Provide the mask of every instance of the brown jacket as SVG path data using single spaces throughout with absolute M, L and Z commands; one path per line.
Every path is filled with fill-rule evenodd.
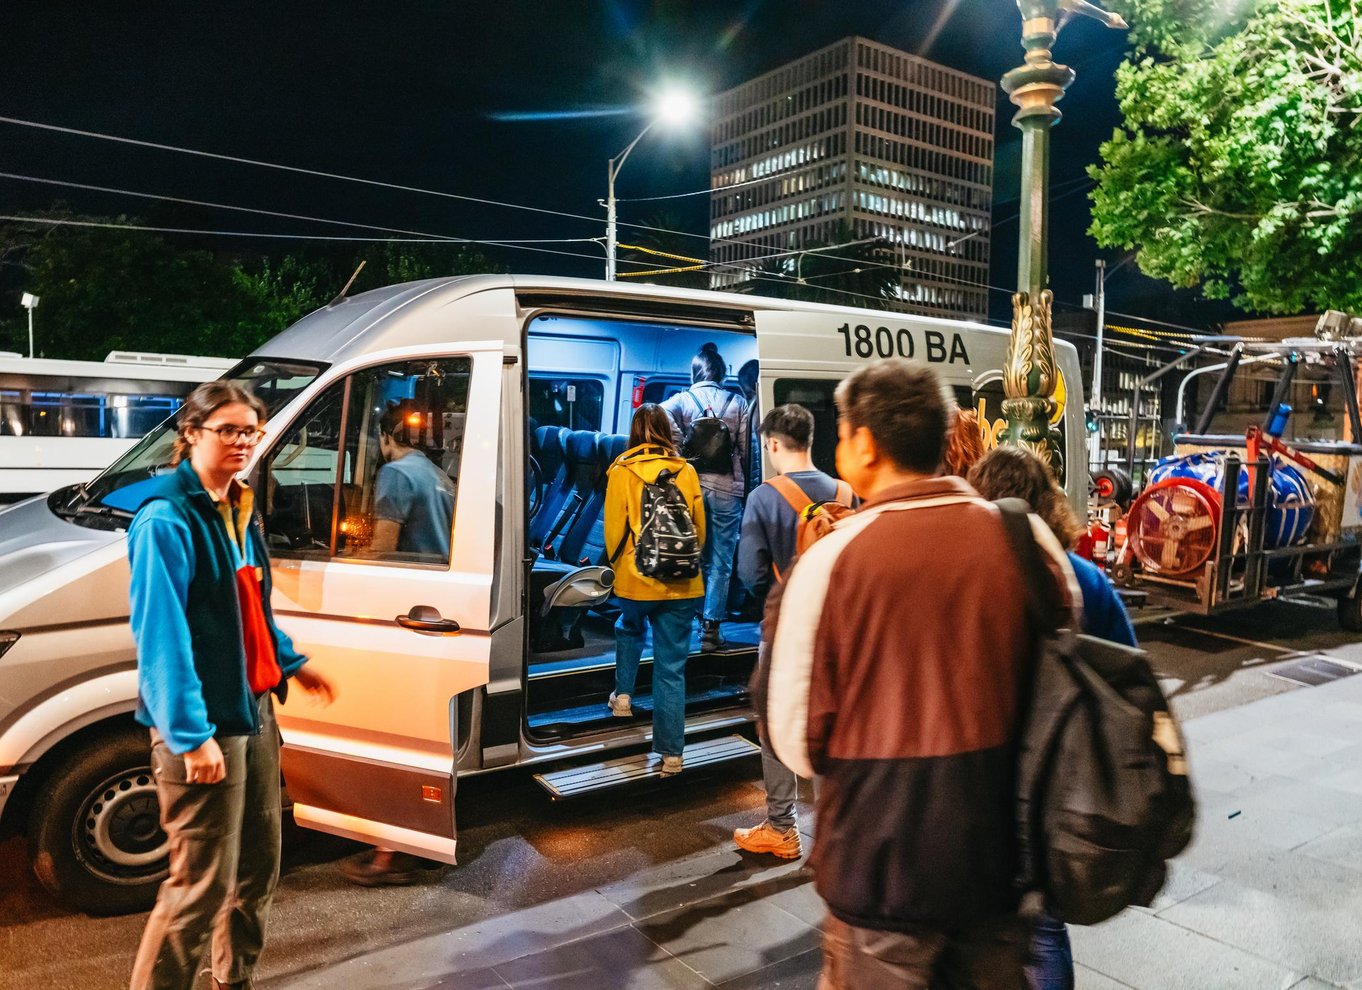
M 967 924 L 1015 909 L 1016 835 L 1013 786 L 1018 728 L 1035 642 L 1025 614 L 1021 569 L 1010 552 L 999 511 L 958 478 L 936 478 L 895 487 L 870 500 L 800 559 L 767 621 L 770 662 L 758 675 L 759 710 L 777 757 L 797 773 L 819 775 L 818 832 L 812 857 L 819 891 L 836 917 L 858 927 L 886 929 Z M 1061 560 L 1064 553 L 1044 525 L 1035 520 L 1039 542 Z

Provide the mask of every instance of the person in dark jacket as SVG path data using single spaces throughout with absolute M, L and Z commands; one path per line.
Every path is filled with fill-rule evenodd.
M 975 463 L 968 473 L 969 483 L 987 499 L 1019 498 L 1027 502 L 1066 548 L 1072 548 L 1083 531 L 1062 489 L 1056 483 L 1044 463 L 1027 449 L 1009 446 L 995 448 Z M 1068 549 L 1068 556 L 1082 594 L 1082 632 L 1133 648 L 1138 646 L 1132 625 L 1119 596 L 1102 570 Z M 1031 990 L 1073 990 L 1075 979 L 1070 939 L 1064 923 L 1043 913 L 1034 928 L 1026 971 Z
M 778 759 L 800 776 L 818 775 L 817 833 L 810 860 L 818 892 L 828 905 L 821 990 L 891 987 L 1020 989 L 1028 932 L 1018 917 L 1015 781 L 1024 690 L 1033 658 L 1034 632 L 1018 590 L 1023 580 L 1020 563 L 1004 552 L 1007 536 L 1001 512 L 957 477 L 938 477 L 949 419 L 940 380 L 928 366 L 891 358 L 862 368 L 842 382 L 835 395 L 839 417 L 838 472 L 863 500 L 858 512 L 843 519 L 797 561 L 766 617 L 770 662 L 759 669 L 755 687 L 759 715 Z M 1032 525 L 1067 601 L 1068 567 L 1059 544 L 1038 519 Z
M 852 502 L 848 485 L 815 468 L 810 453 L 814 430 L 814 415 L 800 405 L 784 404 L 765 415 L 759 432 L 775 475 L 751 492 L 744 512 L 738 556 L 738 576 L 760 602 L 766 601 L 771 587 L 787 573 L 795 556 L 800 517 L 794 505 L 834 501 L 840 497 L 849 508 Z M 734 843 L 748 852 L 771 854 L 781 858 L 798 858 L 803 850 L 796 822 L 797 777 L 776 759 L 764 737 L 762 743 L 763 781 L 767 796 L 767 818 L 755 826 L 735 829 Z
M 705 584 L 702 615 L 701 652 L 714 652 L 726 645 L 720 626 L 726 615 L 730 582 L 743 511 L 749 446 L 750 416 L 748 401 L 724 388 L 728 368 L 715 343 L 706 343 L 691 361 L 692 387 L 667 399 L 661 406 L 670 418 L 675 450 L 686 453 L 685 441 L 695 421 L 703 418 L 723 420 L 732 442 L 732 461 L 719 471 L 697 468 L 709 534 L 703 551 L 702 568 Z
M 265 925 L 280 862 L 279 740 L 270 697 L 285 698 L 289 679 L 328 703 L 333 693 L 325 678 L 311 670 L 271 615 L 269 559 L 250 488 L 236 478 L 261 436 L 263 403 L 231 381 L 200 384 L 187 398 L 178 415 L 174 471 L 151 482 L 129 528 L 130 618 L 138 656 L 138 722 L 150 728 L 152 768 L 171 855 L 169 874 L 161 886 L 136 956 L 131 982 L 133 990 L 188 990 L 196 983 L 201 958 L 212 936 L 211 971 L 214 987 L 247 990 L 264 943 Z

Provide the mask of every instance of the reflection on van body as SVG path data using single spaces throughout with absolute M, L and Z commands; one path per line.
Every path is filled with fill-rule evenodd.
M 336 704 L 319 710 L 293 699 L 279 710 L 286 784 L 300 824 L 452 862 L 456 851 L 454 797 L 458 776 L 537 763 L 555 796 L 645 773 L 650 727 L 646 653 L 632 720 L 612 718 L 605 704 L 613 678 L 612 609 L 602 519 L 606 468 L 624 449 L 633 409 L 688 387 L 691 355 L 712 340 L 730 364 L 726 386 L 739 395 L 736 369 L 757 360 L 761 409 L 792 400 L 810 407 L 816 418 L 815 462 L 830 473 L 836 426 L 831 390 L 882 345 L 933 364 L 960 405 L 991 404 L 1007 344 L 1007 332 L 978 325 L 725 294 L 563 279 L 482 276 L 411 283 L 365 293 L 309 315 L 230 373 L 265 396 L 271 412 L 248 478 L 264 498 L 278 620 L 339 688 Z M 73 905 L 133 908 L 146 903 L 164 866 L 156 836 L 130 827 L 144 803 L 145 733 L 131 726 L 136 689 L 122 532 L 137 505 L 139 484 L 165 469 L 171 436 L 162 427 L 80 494 L 63 493 L 0 513 L 0 813 L 7 824 L 28 813 L 40 877 Z M 715 761 L 754 751 L 731 735 L 752 720 L 745 687 L 755 660 L 756 625 L 734 621 L 720 654 L 692 654 L 687 670 L 687 751 Z M 454 494 L 448 540 L 385 544 L 374 533 L 395 515 L 380 476 L 396 448 L 416 475 Z M 1082 463 L 1082 409 L 1072 405 L 1057 421 L 1070 462 Z M 398 445 L 382 442 L 380 420 L 391 402 L 410 412 Z M 1061 373 L 1078 381 L 1074 349 L 1058 344 Z M 111 779 L 129 783 L 114 800 L 90 810 Z

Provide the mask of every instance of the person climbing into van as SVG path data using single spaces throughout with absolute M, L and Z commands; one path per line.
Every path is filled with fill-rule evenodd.
M 669 417 L 674 447 L 692 464 L 698 474 L 709 531 L 701 560 L 705 580 L 701 640 L 701 652 L 714 652 L 726 645 L 720 626 L 726 615 L 730 580 L 742 518 L 749 451 L 750 414 L 747 400 L 723 387 L 728 368 L 715 343 L 705 343 L 691 361 L 692 387 L 667 399 L 661 406 Z
M 1133 627 L 1119 596 L 1104 573 L 1089 561 L 1078 556 L 1072 549 L 1084 531 L 1065 495 L 1041 460 L 1025 448 L 1007 446 L 995 448 L 977 461 L 968 473 L 968 482 L 987 500 L 1019 498 L 1027 502 L 1063 545 L 1081 591 L 1083 631 L 1089 635 L 1131 647 L 1138 647 Z M 1042 912 L 1034 925 L 1025 973 L 1031 990 L 1074 990 L 1075 978 L 1071 946 L 1066 924 Z
M 621 610 L 616 625 L 616 685 L 607 702 L 613 716 L 633 717 L 632 704 L 644 641 L 645 622 L 652 627 L 653 750 L 661 757 L 663 777 L 681 772 L 683 765 L 686 675 L 692 624 L 706 587 L 700 572 L 700 555 L 707 541 L 705 500 L 695 469 L 674 451 L 671 420 L 660 406 L 648 402 L 637 410 L 631 424 L 628 449 L 609 467 L 604 516 L 606 545 L 615 574 L 614 588 Z
M 138 691 L 137 721 L 150 728 L 151 764 L 170 854 L 169 868 L 142 936 L 131 978 L 132 990 L 189 990 L 198 980 L 200 961 L 211 938 L 211 976 L 215 988 L 249 988 L 264 942 L 266 921 L 279 870 L 281 846 L 279 744 L 271 697 L 286 698 L 289 679 L 328 704 L 334 694 L 328 680 L 313 671 L 275 622 L 270 605 L 270 566 L 260 518 L 253 510 L 253 491 L 237 478 L 261 438 L 265 405 L 243 387 L 226 380 L 198 385 L 177 413 L 172 472 L 152 480 L 128 530 L 131 626 L 137 649 Z
M 768 412 L 760 424 L 760 438 L 776 476 L 757 486 L 749 496 L 743 517 L 738 554 L 738 578 L 764 604 L 771 587 L 787 573 L 796 554 L 796 540 L 803 514 L 820 503 L 837 501 L 850 508 L 854 500 L 849 485 L 815 468 L 810 453 L 815 424 L 813 414 L 800 405 L 784 404 Z M 797 776 L 776 758 L 763 732 L 761 749 L 763 781 L 767 797 L 767 818 L 756 826 L 734 830 L 734 843 L 743 850 L 794 859 L 803 853 L 796 821 Z

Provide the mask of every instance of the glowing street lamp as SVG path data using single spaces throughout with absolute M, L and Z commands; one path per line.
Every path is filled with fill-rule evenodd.
M 664 91 L 655 99 L 649 121 L 640 133 L 616 156 L 608 161 L 607 212 L 606 251 L 606 281 L 616 281 L 617 225 L 617 215 L 615 189 L 616 178 L 632 150 L 653 127 L 660 123 L 668 127 L 681 127 L 698 117 L 700 108 L 698 100 L 694 93 L 677 88 Z

